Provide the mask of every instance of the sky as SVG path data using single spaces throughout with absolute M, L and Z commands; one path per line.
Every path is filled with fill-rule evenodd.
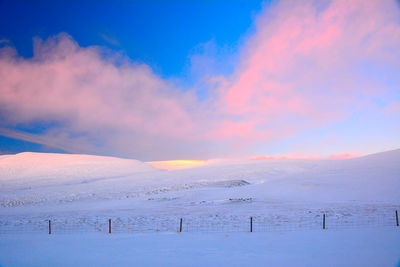
M 151 161 L 185 159 L 201 160 L 214 158 L 245 157 L 256 159 L 287 158 L 342 158 L 400 148 L 400 4 L 394 0 L 337 0 L 213 1 L 2 1 L 0 5 L 0 154 L 28 151 L 95 154 Z

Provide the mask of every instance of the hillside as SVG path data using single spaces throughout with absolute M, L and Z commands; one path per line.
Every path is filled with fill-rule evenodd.
M 231 199 L 251 199 L 252 203 L 265 201 L 286 202 L 300 201 L 313 202 L 333 202 L 354 201 L 400 203 L 400 149 L 358 158 L 339 160 L 285 160 L 228 162 L 208 164 L 195 168 L 171 171 L 158 170 L 140 161 L 99 156 L 32 153 L 24 153 L 0 157 L 0 176 L 1 192 L 0 203 L 2 207 L 32 206 L 40 203 L 43 210 L 46 203 L 52 207 L 56 204 L 82 202 L 78 207 L 83 207 L 87 200 L 112 200 L 115 208 L 137 201 L 150 198 L 163 199 L 174 199 L 174 201 L 159 205 L 194 203 L 219 203 Z M 101 209 L 102 204 L 95 207 Z M 208 209 L 203 204 L 201 208 Z

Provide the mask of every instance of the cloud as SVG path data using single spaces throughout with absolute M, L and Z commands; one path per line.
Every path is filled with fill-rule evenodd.
M 199 99 L 195 89 L 180 87 L 170 80 L 159 78 L 146 64 L 138 64 L 101 47 L 81 47 L 68 34 L 60 34 L 46 40 L 34 39 L 34 58 L 19 57 L 16 50 L 8 46 L 0 48 L 0 115 L 3 119 L 0 124 L 3 129 L 26 128 L 42 123 L 52 125 L 38 135 L 15 131 L 7 135 L 75 152 L 115 155 L 147 160 L 218 157 L 243 153 L 254 154 L 252 150 L 262 148 L 268 150 L 269 145 L 288 140 L 300 134 L 344 120 L 352 114 L 376 109 L 376 100 L 390 102 L 389 96 L 395 94 L 400 82 L 400 42 L 399 9 L 394 1 L 369 0 L 335 1 L 276 1 L 267 6 L 255 21 L 256 29 L 230 63 L 235 62 L 232 74 L 226 74 L 205 72 L 205 78 L 201 79 L 202 87 L 209 86 L 203 99 Z M 193 65 L 198 67 L 214 60 L 192 56 Z
M 44 42 L 39 39 L 35 39 L 33 59 L 26 59 L 15 56 L 16 52 L 9 48 L 3 51 L 0 63 L 1 90 L 0 101 L 2 114 L 5 119 L 2 123 L 7 125 L 28 124 L 40 122 L 57 122 L 57 126 L 44 133 L 39 143 L 43 143 L 48 139 L 58 139 L 68 146 L 76 147 L 76 143 L 87 143 L 84 147 L 94 149 L 97 143 L 101 144 L 96 148 L 103 152 L 112 151 L 116 154 L 146 156 L 146 150 L 154 151 L 167 147 L 163 142 L 177 140 L 184 141 L 195 135 L 195 125 L 189 111 L 197 107 L 194 96 L 190 92 L 184 93 L 153 74 L 148 66 L 126 62 L 117 66 L 112 58 L 103 58 L 99 47 L 81 47 L 66 34 L 61 34 Z
M 89 153 L 96 154 L 96 149 L 88 143 L 85 138 L 74 138 L 74 142 L 70 142 L 68 136 L 64 135 L 58 131 L 58 134 L 54 134 L 54 131 L 48 131 L 46 135 L 35 134 L 14 130 L 0 127 L 0 136 L 3 136 L 11 138 L 25 141 L 29 142 L 43 145 L 50 148 L 54 148 L 62 150 L 66 152 L 75 153 Z
M 222 114 L 234 121 L 234 125 L 230 124 L 231 135 L 239 135 L 244 131 L 249 139 L 259 136 L 261 140 L 293 136 L 304 130 L 329 124 L 343 119 L 353 112 L 361 111 L 378 97 L 384 97 L 387 92 L 399 89 L 389 87 L 380 73 L 392 73 L 392 78 L 398 83 L 400 75 L 400 42 L 399 11 L 394 1 L 327 1 L 323 8 L 318 6 L 319 1 L 280 1 L 269 8 L 258 18 L 256 34 L 249 39 L 246 47 L 242 53 L 242 59 L 235 74 L 224 81 L 224 85 L 220 87 L 219 107 Z

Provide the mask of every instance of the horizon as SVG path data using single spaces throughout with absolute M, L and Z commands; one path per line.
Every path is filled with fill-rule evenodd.
M 359 154 L 350 154 L 346 153 L 340 154 L 334 154 L 322 156 L 311 155 L 307 155 L 299 153 L 288 155 L 264 155 L 255 157 L 239 158 L 221 158 L 199 159 L 176 159 L 160 161 L 143 161 L 141 162 L 147 164 L 157 169 L 170 171 L 200 167 L 205 166 L 209 166 L 209 164 L 222 163 L 238 163 L 242 162 L 283 161 L 299 160 L 322 161 L 341 160 L 359 158 L 372 155 L 388 153 L 399 150 L 400 148 L 397 149 L 377 152 L 363 155 Z M 102 158 L 111 156 L 104 156 L 85 154 L 56 153 L 52 152 L 31 152 L 27 151 L 13 154 L 0 154 L 0 156 L 9 156 L 21 154 L 53 154 L 60 155 L 83 156 L 90 156 Z M 136 160 L 138 159 L 128 158 L 112 157 L 111 158 L 132 160 Z

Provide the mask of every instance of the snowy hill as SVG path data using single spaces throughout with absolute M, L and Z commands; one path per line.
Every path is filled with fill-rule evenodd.
M 38 153 L 27 152 L 14 155 L 0 156 L 0 181 L 2 188 L 12 186 L 20 185 L 26 187 L 26 186 L 41 185 L 70 184 L 78 181 L 81 182 L 85 180 L 90 181 L 106 178 L 110 178 L 124 176 L 137 173 L 156 171 L 156 169 L 147 164 L 134 160 L 88 155 L 59 154 L 51 153 Z
M 358 158 L 339 160 L 287 160 L 253 161 L 249 160 L 206 164 L 201 167 L 171 171 L 158 170 L 144 163 L 134 160 L 95 156 L 34 153 L 24 153 L 0 157 L 0 203 L 3 214 L 18 214 L 39 211 L 87 210 L 98 211 L 107 209 L 120 210 L 129 208 L 148 213 L 168 214 L 172 211 L 189 213 L 196 212 L 204 213 L 227 212 L 260 212 L 261 208 L 272 203 L 287 207 L 288 203 L 305 203 L 316 206 L 326 203 L 384 203 L 397 206 L 400 202 L 400 149 Z

